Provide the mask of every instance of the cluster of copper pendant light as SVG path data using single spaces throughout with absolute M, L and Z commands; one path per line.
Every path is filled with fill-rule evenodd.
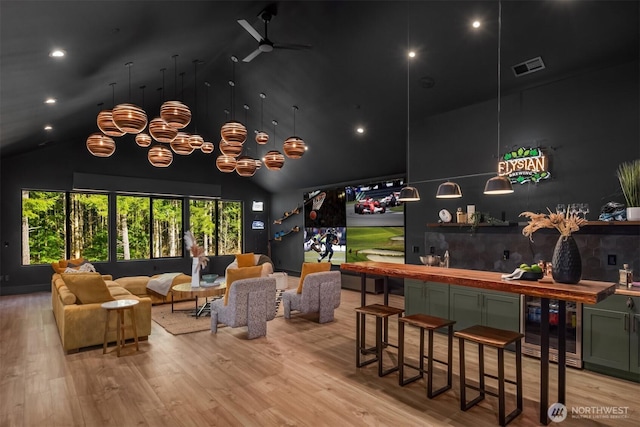
M 164 101 L 160 109 L 160 115 L 149 121 L 144 109 L 130 102 L 116 105 L 111 109 L 104 109 L 98 113 L 97 124 L 100 131 L 90 135 L 86 142 L 87 149 L 96 157 L 109 157 L 115 152 L 116 146 L 113 137 L 121 137 L 127 133 L 134 134 L 137 145 L 144 148 L 150 147 L 147 156 L 150 163 L 155 167 L 164 168 L 171 165 L 174 154 L 187 156 L 199 149 L 206 154 L 213 153 L 215 146 L 196 133 L 190 134 L 182 130 L 191 123 L 192 113 L 188 106 L 178 100 Z M 232 117 L 221 126 L 220 154 L 216 159 L 216 166 L 221 172 L 230 173 L 235 171 L 242 177 L 252 177 L 263 164 L 270 170 L 281 170 L 285 161 L 285 156 L 291 159 L 300 159 L 307 149 L 305 142 L 295 134 L 295 115 L 298 107 L 293 105 L 293 117 L 294 135 L 285 140 L 283 146 L 284 155 L 274 147 L 277 121 L 273 120 L 273 138 L 264 130 L 256 131 L 255 139 L 256 145 L 266 145 L 273 139 L 274 148 L 268 151 L 261 160 L 242 153 L 247 137 L 247 127 Z M 261 129 L 263 129 L 263 119 L 265 94 L 260 92 L 261 104 Z M 231 88 L 231 108 L 233 113 L 234 91 L 235 84 L 233 80 L 228 82 Z M 124 64 L 129 70 L 129 86 L 131 85 L 131 67 L 133 63 Z M 113 97 L 115 100 L 115 83 L 111 83 Z M 234 70 L 238 59 L 232 55 Z M 246 114 L 250 107 L 244 105 L 246 122 Z M 177 62 L 176 64 L 176 88 L 177 86 Z M 194 60 L 194 69 L 199 61 Z M 175 63 L 178 55 L 173 55 Z M 164 89 L 164 68 L 163 70 L 163 88 Z M 132 92 L 129 87 L 129 99 Z

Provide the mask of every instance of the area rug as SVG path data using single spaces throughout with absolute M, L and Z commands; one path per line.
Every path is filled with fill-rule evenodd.
M 185 301 L 174 304 L 174 312 L 171 311 L 171 304 L 164 304 L 152 306 L 152 320 L 161 326 L 168 332 L 174 335 L 177 335 L 209 330 L 211 320 L 208 314 L 203 315 L 197 318 L 191 315 L 194 305 L 194 301 Z M 288 284 L 290 289 L 297 287 L 299 278 L 294 276 L 288 276 Z M 283 317 L 284 313 L 282 304 L 280 302 L 276 313 L 276 317 Z
M 204 315 L 197 318 L 191 315 L 191 311 L 177 311 L 171 312 L 171 303 L 152 306 L 152 320 L 161 326 L 170 333 L 174 335 L 184 334 L 201 331 L 209 330 L 211 320 L 208 315 Z M 193 311 L 194 305 L 193 301 L 174 303 L 174 310 L 189 310 Z

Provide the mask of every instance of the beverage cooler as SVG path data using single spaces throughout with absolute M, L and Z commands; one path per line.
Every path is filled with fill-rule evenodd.
M 558 318 L 558 300 L 551 299 L 549 305 L 549 344 L 550 350 L 549 359 L 557 364 L 558 356 L 557 348 L 558 344 L 558 322 L 564 321 L 566 326 L 566 365 L 575 367 L 582 368 L 582 347 L 581 343 L 582 331 L 581 325 L 582 321 L 582 303 L 566 302 L 566 315 L 564 320 Z M 540 297 L 522 296 L 521 332 L 525 335 L 522 347 L 523 354 L 540 358 L 540 344 L 541 308 Z

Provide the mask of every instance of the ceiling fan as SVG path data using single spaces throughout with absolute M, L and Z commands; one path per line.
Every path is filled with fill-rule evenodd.
M 273 16 L 277 16 L 277 9 L 275 4 L 269 6 L 257 15 L 264 21 L 264 38 L 246 20 L 238 20 L 237 22 L 252 36 L 258 41 L 258 48 L 243 59 L 243 62 L 249 62 L 261 53 L 265 52 L 270 52 L 274 49 L 283 49 L 302 50 L 312 48 L 309 45 L 295 44 L 273 43 L 268 37 L 268 26 Z

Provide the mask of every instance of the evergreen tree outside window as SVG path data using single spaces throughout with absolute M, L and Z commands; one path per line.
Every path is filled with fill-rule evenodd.
M 64 192 L 22 190 L 22 265 L 48 264 L 65 258 L 66 250 L 66 200 Z
M 150 237 L 151 233 L 150 220 L 150 214 L 151 198 L 144 196 L 132 196 L 118 195 L 116 198 L 116 205 L 117 215 L 116 219 L 117 235 L 117 260 L 141 260 L 150 258 Z
M 109 257 L 109 208 L 108 195 L 91 193 L 71 193 L 69 197 L 69 238 L 70 250 L 69 257 L 73 259 L 78 258 L 84 258 L 90 261 L 108 261 Z
M 183 255 L 182 244 L 182 200 L 178 199 L 154 199 L 152 201 L 152 216 L 153 220 L 152 237 L 152 258 L 173 257 L 178 257 Z
M 202 245 L 205 255 L 212 256 L 217 255 L 217 250 L 216 227 L 217 207 L 218 201 L 214 200 L 190 200 L 189 206 L 190 220 L 190 230 L 195 237 L 197 242 Z

